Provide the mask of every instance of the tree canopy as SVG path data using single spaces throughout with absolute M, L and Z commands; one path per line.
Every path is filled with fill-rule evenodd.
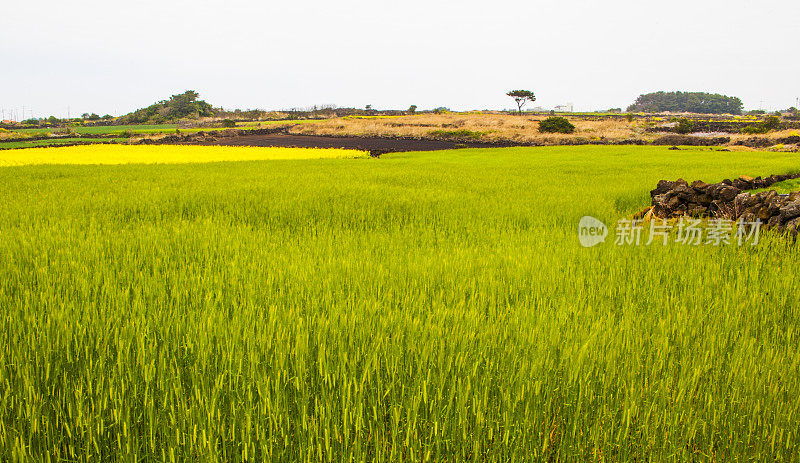
M 743 105 L 740 98 L 702 92 L 667 92 L 658 92 L 640 95 L 634 103 L 626 109 L 630 112 L 685 112 L 709 114 L 741 114 Z
M 199 94 L 191 89 L 181 94 L 173 95 L 167 100 L 163 100 L 147 107 L 137 110 L 122 117 L 125 123 L 157 123 L 172 122 L 182 119 L 189 118 L 208 117 L 214 115 L 214 110 L 210 104 L 202 100 L 198 100 Z
M 536 98 L 533 92 L 528 90 L 511 90 L 506 95 L 513 98 L 518 106 L 518 110 L 521 115 L 521 108 L 529 101 L 535 103 Z

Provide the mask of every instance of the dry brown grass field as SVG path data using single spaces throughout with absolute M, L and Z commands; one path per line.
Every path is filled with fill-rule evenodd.
M 429 114 L 392 117 L 357 117 L 349 116 L 322 120 L 295 126 L 290 129 L 291 133 L 309 135 L 358 136 L 381 136 L 427 138 L 436 137 L 439 131 L 458 136 L 484 141 L 510 141 L 535 144 L 564 144 L 573 141 L 617 141 L 635 139 L 650 142 L 666 133 L 648 132 L 649 127 L 669 123 L 669 118 L 664 116 L 638 117 L 630 121 L 622 117 L 596 116 L 566 116 L 576 128 L 573 134 L 555 134 L 538 132 L 539 122 L 548 115 L 521 115 L 470 113 L 451 113 L 447 114 Z M 714 134 L 721 136 L 729 136 L 732 144 L 741 139 L 756 137 L 763 138 L 780 138 L 798 134 L 798 130 L 785 130 L 756 135 L 734 134 Z
M 538 123 L 548 116 L 538 115 L 476 114 L 454 113 L 452 114 L 430 114 L 394 117 L 344 117 L 324 120 L 293 127 L 291 131 L 298 134 L 331 135 L 423 137 L 431 137 L 435 131 L 469 131 L 474 133 L 475 138 L 486 141 L 508 140 L 529 143 L 557 144 L 564 139 L 584 138 L 591 139 L 623 139 L 645 137 L 645 127 L 640 123 L 606 118 L 598 120 L 586 120 L 579 118 L 569 118 L 576 127 L 574 134 L 543 134 L 538 131 Z

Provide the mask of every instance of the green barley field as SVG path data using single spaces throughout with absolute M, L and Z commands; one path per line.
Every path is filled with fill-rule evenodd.
M 577 221 L 589 214 L 611 225 L 650 204 L 649 192 L 660 178 L 717 181 L 730 176 L 800 172 L 798 154 L 631 147 L 555 147 L 464 150 L 391 154 L 379 159 L 286 160 L 162 165 L 0 167 L 0 461 L 59 461 L 511 462 L 534 461 L 659 462 L 800 461 L 800 250 L 788 240 L 765 234 L 757 246 L 615 246 L 613 230 L 606 243 L 586 250 L 577 242 Z
M 105 138 L 101 139 L 77 138 L 64 137 L 64 138 L 37 140 L 31 140 L 12 142 L 0 142 L 0 150 L 26 148 L 43 147 L 76 144 L 93 144 L 114 142 L 115 143 L 127 143 L 129 139 L 123 138 Z
M 225 130 L 220 127 L 203 127 L 181 128 L 178 124 L 172 123 L 166 124 L 142 124 L 120 125 L 96 126 L 80 126 L 82 125 L 69 126 L 70 130 L 77 134 L 106 135 L 121 135 L 127 132 L 138 135 L 147 134 L 172 133 L 178 130 L 182 133 L 189 133 L 201 131 Z M 287 124 L 287 121 L 258 121 L 254 122 L 247 122 L 237 123 L 236 129 L 247 129 L 269 128 L 270 126 Z M 24 128 L 14 130 L 14 131 L 30 135 L 42 135 L 50 133 L 54 130 L 50 128 Z M 296 121 L 291 121 L 291 124 L 306 123 L 311 123 L 315 120 L 300 120 Z
M 0 140 L 0 150 L 8 149 L 27 148 L 46 146 L 54 146 L 79 142 L 87 144 L 95 144 L 108 142 L 112 140 L 118 143 L 127 143 L 130 135 L 137 136 L 182 133 L 180 134 L 194 133 L 202 131 L 214 131 L 225 130 L 220 127 L 210 127 L 180 128 L 178 124 L 142 124 L 136 125 L 84 126 L 72 126 L 68 127 L 78 137 L 54 137 L 42 140 L 21 140 L 10 142 Z M 248 130 L 262 129 L 284 125 L 287 121 L 260 121 L 238 123 L 235 129 Z M 52 135 L 54 129 L 48 128 L 24 128 L 13 130 L 23 135 L 32 137 L 39 136 Z M 294 124 L 317 122 L 314 120 L 300 120 L 290 122 Z M 81 135 L 93 135 L 104 136 L 101 138 L 80 138 Z

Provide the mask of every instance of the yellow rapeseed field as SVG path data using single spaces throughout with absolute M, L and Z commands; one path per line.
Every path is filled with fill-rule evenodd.
M 38 165 L 45 164 L 153 164 L 200 163 L 230 161 L 275 160 L 337 158 L 354 158 L 368 156 L 365 152 L 353 150 L 270 147 L 189 146 L 164 145 L 156 146 L 104 145 L 85 145 L 59 148 L 40 148 L 5 150 L 0 151 L 0 166 Z

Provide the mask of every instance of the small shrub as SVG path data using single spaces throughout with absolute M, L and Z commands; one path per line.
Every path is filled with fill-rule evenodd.
M 746 134 L 763 134 L 768 132 L 772 130 L 778 130 L 781 124 L 780 122 L 780 118 L 776 116 L 767 116 L 765 120 L 759 123 L 746 126 L 741 129 L 741 133 Z
M 766 131 L 776 130 L 780 128 L 780 118 L 777 116 L 769 116 L 765 118 L 762 124 Z
M 220 123 L 222 123 L 222 127 L 227 128 L 232 128 L 236 126 L 236 122 L 233 120 L 229 119 L 225 119 Z
M 694 123 L 686 118 L 681 118 L 678 122 L 675 131 L 680 134 L 688 134 L 694 131 Z
M 539 132 L 548 133 L 561 133 L 570 134 L 574 132 L 575 126 L 563 117 L 553 116 L 539 122 Z
M 746 126 L 741 129 L 741 133 L 746 134 L 762 134 L 767 132 L 763 126 L 764 125 L 757 124 L 753 124 L 755 125 L 750 125 Z

